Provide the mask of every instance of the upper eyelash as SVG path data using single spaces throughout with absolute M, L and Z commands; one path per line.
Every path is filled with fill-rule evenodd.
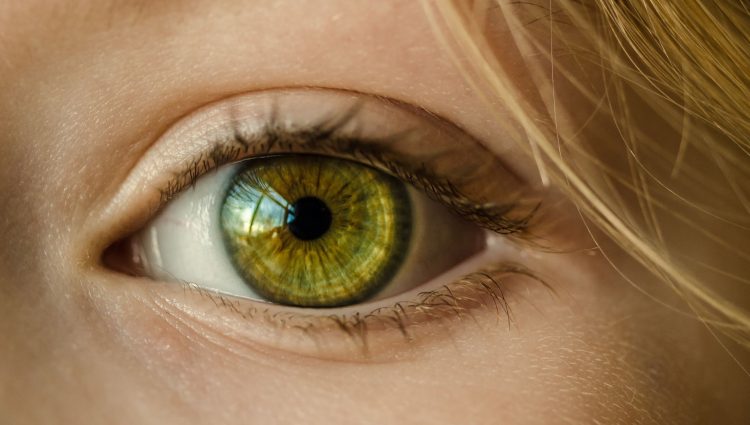
M 428 197 L 449 207 L 462 217 L 492 232 L 508 236 L 524 236 L 532 219 L 539 208 L 539 204 L 519 218 L 513 218 L 508 214 L 517 208 L 518 204 L 514 199 L 504 203 L 477 203 L 461 192 L 451 180 L 436 175 L 422 161 L 417 167 L 398 159 L 398 155 L 388 149 L 388 142 L 394 142 L 410 136 L 410 132 L 381 138 L 341 135 L 339 131 L 355 117 L 358 109 L 354 107 L 337 118 L 327 120 L 303 129 L 288 129 L 279 125 L 273 116 L 261 131 L 254 133 L 250 139 L 235 126 L 231 140 L 214 145 L 212 149 L 193 160 L 182 170 L 176 173 L 164 189 L 160 189 L 160 205 L 165 204 L 184 189 L 193 186 L 201 176 L 221 166 L 250 157 L 269 154 L 276 148 L 293 153 L 301 153 L 294 150 L 303 147 L 320 153 L 339 154 L 378 168 L 384 168 L 403 181 L 423 191 Z

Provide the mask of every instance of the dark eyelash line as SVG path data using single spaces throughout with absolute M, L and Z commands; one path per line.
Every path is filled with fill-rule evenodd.
M 356 105 L 340 116 L 325 120 L 306 129 L 285 129 L 278 123 L 274 111 L 268 124 L 260 131 L 249 137 L 235 126 L 230 140 L 216 145 L 209 151 L 192 161 L 172 178 L 165 188 L 160 190 L 160 205 L 164 205 L 183 190 L 194 185 L 201 176 L 223 165 L 249 158 L 288 153 L 300 154 L 315 153 L 339 155 L 362 162 L 373 167 L 384 169 L 403 181 L 423 191 L 428 197 L 449 207 L 457 214 L 481 227 L 498 234 L 518 237 L 524 235 L 537 211 L 540 203 L 519 218 L 510 217 L 510 213 L 517 209 L 518 203 L 514 200 L 505 203 L 483 202 L 477 203 L 461 192 L 452 180 L 438 176 L 430 170 L 423 160 L 416 166 L 398 159 L 400 155 L 388 149 L 388 145 L 414 136 L 414 132 L 405 132 L 378 139 L 359 136 L 340 135 L 341 129 L 354 119 L 359 109 Z M 308 152 L 299 152 L 304 148 Z M 277 148 L 280 152 L 272 153 Z
M 467 318 L 476 322 L 473 312 L 479 309 L 489 308 L 494 311 L 498 322 L 504 318 L 510 329 L 514 321 L 508 299 L 509 286 L 503 284 L 503 280 L 510 276 L 524 277 L 542 285 L 554 296 L 556 292 L 546 281 L 521 264 L 510 262 L 506 262 L 470 274 L 456 281 L 432 290 L 421 292 L 414 301 L 402 301 L 389 306 L 377 308 L 368 313 L 316 315 L 274 311 L 264 306 L 244 306 L 239 299 L 186 282 L 184 284 L 185 290 L 209 300 L 218 308 L 226 309 L 248 321 L 259 317 L 280 328 L 296 330 L 315 341 L 315 331 L 327 325 L 332 325 L 334 329 L 341 331 L 364 356 L 369 356 L 368 333 L 377 330 L 378 326 L 391 327 L 395 325 L 406 342 L 414 342 L 414 337 L 410 330 L 411 326 L 426 321 L 454 318 L 462 319 Z

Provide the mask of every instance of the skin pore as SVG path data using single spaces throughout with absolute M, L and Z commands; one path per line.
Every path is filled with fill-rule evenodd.
M 319 352 L 293 343 L 277 346 L 259 342 L 281 338 L 261 322 L 243 319 L 174 283 L 156 283 L 114 272 L 101 265 L 102 251 L 127 234 L 118 223 L 140 205 L 112 205 L 112 200 L 157 140 L 179 119 L 210 103 L 248 92 L 293 87 L 309 87 L 351 91 L 395 99 L 428 110 L 470 133 L 533 187 L 541 187 L 534 163 L 505 136 L 516 129 L 511 120 L 499 120 L 466 81 L 436 37 L 419 2 L 409 0 L 147 1 L 31 1 L 0 4 L 0 321 L 0 416 L 12 423 L 227 423 L 495 423 L 518 424 L 577 423 L 748 423 L 750 379 L 700 322 L 662 304 L 688 311 L 668 288 L 647 286 L 653 281 L 611 246 L 609 253 L 628 269 L 630 277 L 648 287 L 648 296 L 624 280 L 601 255 L 583 249 L 594 246 L 573 207 L 563 201 L 551 212 L 574 222 L 550 240 L 565 240 L 566 254 L 549 254 L 518 246 L 510 256 L 549 282 L 553 291 L 530 279 L 507 278 L 511 322 L 491 308 L 473 310 L 470 317 L 426 323 L 413 343 L 394 338 L 373 338 L 370 357 L 335 348 L 344 334 L 331 332 Z M 497 47 L 521 86 L 533 90 L 511 39 Z

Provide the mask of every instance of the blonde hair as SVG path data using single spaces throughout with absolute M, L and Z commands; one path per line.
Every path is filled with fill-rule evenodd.
M 514 136 L 535 159 L 543 182 L 553 181 L 570 195 L 586 220 L 594 223 L 624 250 L 683 297 L 693 313 L 713 329 L 719 329 L 746 347 L 750 347 L 750 316 L 744 304 L 748 301 L 750 246 L 750 143 L 750 13 L 743 2 L 724 1 L 612 0 L 552 0 L 521 2 L 498 0 L 423 0 L 423 5 L 443 43 L 450 48 L 466 76 L 491 105 L 503 104 L 505 117 L 509 111 L 523 130 Z M 517 78 L 510 78 L 518 65 L 500 59 L 496 45 L 501 37 L 511 40 L 525 64 L 524 80 L 532 79 L 538 93 L 521 92 Z M 491 15 L 504 21 L 503 29 L 493 28 Z M 576 105 L 566 100 L 564 93 L 577 93 Z M 684 232 L 691 232 L 691 244 L 682 243 Z

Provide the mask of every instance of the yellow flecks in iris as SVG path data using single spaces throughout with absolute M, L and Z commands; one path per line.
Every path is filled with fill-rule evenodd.
M 262 158 L 248 161 L 248 165 L 235 176 L 222 207 L 222 226 L 227 247 L 236 268 L 250 286 L 261 295 L 273 301 L 292 305 L 321 307 L 351 304 L 372 295 L 393 277 L 405 256 L 411 233 L 411 208 L 405 186 L 394 178 L 367 166 L 349 161 L 319 156 L 290 156 Z M 287 224 L 290 209 L 294 202 L 305 197 L 315 197 L 324 202 L 332 213 L 331 227 L 321 237 L 311 240 L 302 240 L 293 235 Z

